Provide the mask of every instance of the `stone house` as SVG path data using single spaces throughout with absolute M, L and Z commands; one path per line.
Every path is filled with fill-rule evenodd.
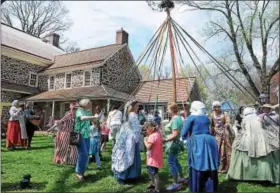
M 47 87 L 47 77 L 38 75 L 38 72 L 52 64 L 53 58 L 57 55 L 66 53 L 61 49 L 60 49 L 56 43 L 54 36 L 50 36 L 44 41 L 37 37 L 28 34 L 22 31 L 4 24 L 2 24 L 1 27 L 1 98 L 1 114 L 2 120 L 6 120 L 10 117 L 8 111 L 13 100 L 18 99 L 36 94 L 46 89 Z
M 172 101 L 173 94 L 172 90 L 173 88 L 172 79 L 165 79 L 158 81 L 159 80 L 154 80 L 142 81 L 141 86 L 137 92 L 136 99 L 141 102 L 143 106 L 146 111 L 152 111 L 157 108 L 162 118 L 167 119 L 168 116 L 167 111 L 167 107 L 168 103 Z M 198 85 L 195 77 L 191 77 L 187 78 L 176 78 L 176 85 L 177 89 L 176 91 L 177 99 L 177 103 L 181 111 L 185 109 L 186 111 L 189 110 L 190 104 L 193 101 L 197 100 L 201 100 L 201 98 Z
M 8 112 L 9 107 L 6 105 L 17 99 L 26 102 L 33 102 L 37 108 L 43 110 L 44 116 L 44 120 L 42 126 L 46 125 L 48 119 L 51 115 L 56 119 L 61 118 L 69 108 L 70 102 L 86 97 L 92 100 L 92 108 L 98 105 L 108 111 L 112 104 L 126 101 L 130 94 L 138 85 L 141 80 L 141 76 L 135 64 L 134 59 L 128 46 L 128 33 L 122 29 L 116 32 L 116 42 L 113 44 L 95 48 L 88 49 L 72 53 L 65 53 L 59 46 L 59 35 L 53 34 L 44 40 L 40 38 L 32 36 L 20 30 L 2 24 L 2 34 L 1 81 L 1 103 L 3 115 L 6 120 L 9 117 Z
M 24 101 L 30 101 L 34 102 L 45 109 L 45 117 L 49 117 L 51 116 L 57 119 L 61 118 L 65 113 L 68 110 L 70 102 L 86 97 L 92 100 L 92 111 L 98 105 L 107 112 L 109 111 L 112 104 L 125 102 L 128 98 L 130 93 L 136 88 L 141 80 L 141 76 L 135 64 L 134 59 L 128 46 L 128 33 L 122 29 L 116 32 L 116 42 L 113 44 L 95 48 L 88 49 L 72 53 L 63 54 L 55 56 L 52 64 L 38 73 L 40 76 L 44 77 L 47 83 L 47 87 L 44 88 L 45 91 L 30 97 L 25 98 Z

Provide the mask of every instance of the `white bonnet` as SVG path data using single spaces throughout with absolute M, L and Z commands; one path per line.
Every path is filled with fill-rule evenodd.
M 212 104 L 212 108 L 214 108 L 214 106 L 221 106 L 221 103 L 218 101 L 214 101 Z
M 205 104 L 199 101 L 193 101 L 191 105 L 191 110 L 190 108 L 191 115 L 205 115 L 206 113 L 206 108 Z
M 250 114 L 254 114 L 255 112 L 255 108 L 250 107 L 246 107 L 243 111 L 243 115 L 245 116 Z
M 195 112 L 201 109 L 202 109 L 206 108 L 205 104 L 199 101 L 193 101 L 191 104 L 190 112 Z
M 18 100 L 14 100 L 12 103 L 12 106 L 15 106 L 18 102 Z

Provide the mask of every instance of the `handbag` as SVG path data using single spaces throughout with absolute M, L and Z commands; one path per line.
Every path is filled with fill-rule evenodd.
M 74 121 L 73 131 L 70 132 L 70 136 L 69 143 L 70 145 L 77 146 L 79 145 L 82 138 L 81 134 L 80 132 L 76 132 L 74 131 L 75 123 Z
M 70 132 L 70 141 L 69 139 L 70 145 L 77 146 L 80 144 L 80 141 L 82 137 L 80 132 L 76 133 L 78 132 L 71 131 L 73 132 Z

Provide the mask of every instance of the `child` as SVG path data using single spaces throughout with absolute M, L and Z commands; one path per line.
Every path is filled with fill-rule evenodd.
M 107 126 L 107 122 L 105 119 L 103 126 L 102 125 L 101 136 L 101 150 L 102 152 L 105 151 L 106 146 L 106 142 L 108 142 L 109 137 L 109 133 L 110 131 L 108 127 Z
M 144 140 L 144 143 L 147 149 L 147 162 L 146 160 L 147 168 L 148 172 L 151 178 L 151 184 L 148 188 L 151 192 L 155 193 L 160 191 L 160 184 L 159 180 L 158 169 L 163 167 L 163 139 L 159 131 L 156 129 L 157 127 L 156 123 L 152 122 L 147 122 L 143 125 L 146 131 L 147 136 Z
M 98 121 L 91 121 L 92 125 L 90 127 L 90 148 L 89 153 L 91 161 L 93 160 L 93 155 L 95 158 L 95 160 L 97 165 L 97 169 L 100 170 L 101 170 L 100 164 L 101 165 L 100 161 L 99 152 L 99 146 L 100 130 L 100 126 Z

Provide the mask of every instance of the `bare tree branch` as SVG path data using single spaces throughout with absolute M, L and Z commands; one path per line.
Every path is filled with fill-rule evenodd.
M 68 18 L 68 11 L 65 7 L 61 1 L 8 1 L 3 4 L 2 11 L 2 22 L 14 27 L 20 27 L 24 31 L 32 35 L 40 37 L 46 34 L 51 32 L 60 33 L 68 30 L 71 25 L 71 23 Z M 20 23 L 20 26 L 14 26 L 14 23 Z M 19 22 L 12 22 L 13 20 L 15 21 L 17 20 Z

